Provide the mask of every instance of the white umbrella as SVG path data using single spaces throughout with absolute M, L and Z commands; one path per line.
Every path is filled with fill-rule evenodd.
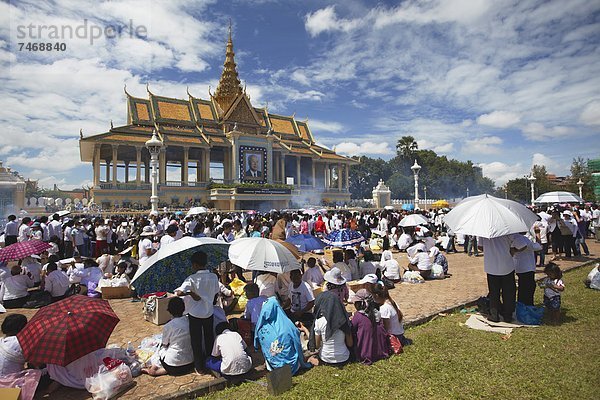
M 186 217 L 188 216 L 192 216 L 200 214 L 203 214 L 208 212 L 208 209 L 200 206 L 201 207 L 193 207 L 187 212 Z
M 486 238 L 491 238 L 503 236 L 513 233 L 525 232 L 529 230 L 534 222 L 538 220 L 538 216 L 526 207 L 516 202 L 499 198 L 485 194 L 483 195 L 470 197 L 462 201 L 444 217 L 444 222 L 456 233 L 479 236 Z
M 541 195 L 536 199 L 535 198 L 534 203 L 540 204 L 541 203 L 548 203 L 552 204 L 557 203 L 584 203 L 583 199 L 577 195 L 571 192 L 561 191 L 556 191 L 552 192 L 548 192 Z
M 399 226 L 406 227 L 422 225 L 425 225 L 429 223 L 429 222 L 427 218 L 420 214 L 410 214 L 402 219 L 399 223 Z
M 281 273 L 296 269 L 300 269 L 300 265 L 292 253 L 282 244 L 270 239 L 269 238 L 241 238 L 234 241 L 230 244 L 228 255 L 232 264 L 236 265 L 248 270 L 266 271 L 270 272 Z
M 390 205 L 386 206 L 383 208 L 386 210 L 395 210 L 395 207 Z

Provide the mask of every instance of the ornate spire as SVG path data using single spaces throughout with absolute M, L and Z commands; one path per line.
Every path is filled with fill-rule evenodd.
M 226 55 L 223 69 L 214 97 L 215 100 L 223 111 L 223 113 L 226 113 L 230 106 L 239 95 L 243 93 L 235 62 L 231 32 L 231 21 L 230 21 L 228 41 L 226 47 Z

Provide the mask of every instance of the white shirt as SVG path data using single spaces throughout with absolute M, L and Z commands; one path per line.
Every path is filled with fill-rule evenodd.
M 526 249 L 522 251 L 516 253 L 513 257 L 516 274 L 517 273 L 535 272 L 536 267 L 535 258 L 535 251 L 539 251 L 543 248 L 540 244 L 533 242 L 527 238 L 523 236 L 522 242 L 526 242 Z
M 8 374 L 18 373 L 24 369 L 25 359 L 20 345 L 16 336 L 11 336 L 0 339 L 0 376 L 5 376 Z
M 509 274 L 515 270 L 513 258 L 510 252 L 510 248 L 513 247 L 519 249 L 527 246 L 526 239 L 523 235 L 510 234 L 503 236 L 490 239 L 479 237 L 477 242 L 481 244 L 484 250 L 484 271 L 488 274 L 498 276 L 503 276 Z
M 322 285 L 324 281 L 324 278 L 322 273 L 320 269 L 316 264 L 315 266 L 311 268 L 307 268 L 302 277 L 302 280 L 310 285 L 317 286 L 317 287 Z
M 187 365 L 193 363 L 194 359 L 191 342 L 189 327 L 189 322 L 187 316 L 183 316 L 171 319 L 163 328 L 162 335 L 162 345 L 159 351 L 159 356 L 167 364 L 173 367 Z
M 30 236 L 30 231 L 31 231 L 29 226 L 25 224 L 21 224 L 19 227 L 18 234 L 18 240 L 19 242 L 28 241 Z
M 264 296 L 268 298 L 274 296 L 276 292 L 277 278 L 270 274 L 262 274 L 256 277 L 256 283 L 259 288 L 259 295 Z
M 179 288 L 175 289 L 185 293 L 190 291 L 196 293 L 201 299 L 197 301 L 192 299 L 191 296 L 185 296 L 184 300 L 186 307 L 186 312 L 196 318 L 209 318 L 213 313 L 213 303 L 216 295 L 219 291 L 218 279 L 216 275 L 206 270 L 200 270 L 186 278 Z
M 398 316 L 397 312 L 391 304 L 387 300 L 384 304 L 380 306 L 380 312 L 381 318 L 385 319 L 389 319 L 389 326 L 388 333 L 395 335 L 399 335 L 404 334 L 404 327 L 402 323 L 398 320 Z
M 22 298 L 28 296 L 28 290 L 26 289 L 33 287 L 34 283 L 33 279 L 26 275 L 16 275 L 6 278 L 3 283 L 4 287 L 4 291 L 3 300 L 9 300 Z
M 104 225 L 101 225 L 95 228 L 96 238 L 97 241 L 106 241 L 109 230 L 108 226 Z
M 295 288 L 293 283 L 290 283 L 288 288 L 289 294 L 291 301 L 291 311 L 293 312 L 302 311 L 309 303 L 315 300 L 313 292 L 309 285 L 305 282 L 302 281 L 298 287 L 299 288 Z
M 339 363 L 347 361 L 351 353 L 345 343 L 345 335 L 343 331 L 339 329 L 335 331 L 329 339 L 325 339 L 327 325 L 327 321 L 325 317 L 319 317 L 314 324 L 314 330 L 315 334 L 321 336 L 322 344 L 319 353 L 319 358 L 326 363 Z
M 176 241 L 175 238 L 167 234 L 167 235 L 162 236 L 160 240 L 160 247 L 162 248 Z
M 410 235 L 406 233 L 402 233 L 402 234 L 399 238 L 397 243 L 399 250 L 403 250 L 407 249 L 412 242 L 412 238 Z
M 369 261 L 365 261 L 360 264 L 360 268 L 361 278 L 369 274 L 376 274 L 377 270 L 377 268 L 373 262 Z
M 98 267 L 89 267 L 81 269 L 77 268 L 73 270 L 72 276 L 73 275 L 80 278 L 80 283 L 83 285 L 87 285 L 90 281 L 97 284 L 103 276 L 102 270 Z
M 337 267 L 341 272 L 342 277 L 343 277 L 348 281 L 352 281 L 352 272 L 349 266 L 344 262 L 340 261 L 333 264 L 332 268 Z
M 245 351 L 246 345 L 241 336 L 237 333 L 226 329 L 221 334 L 216 337 L 212 351 L 212 357 L 222 357 L 221 368 L 221 373 L 227 375 L 231 375 L 231 376 L 244 374 L 252 368 L 252 359 Z
M 408 257 L 411 264 L 415 264 L 419 270 L 431 270 L 432 266 L 432 263 L 428 253 L 424 252 L 417 252 L 414 257 Z
M 17 222 L 15 221 L 10 221 L 6 224 L 5 229 L 5 235 L 8 236 L 17 236 L 19 232 L 18 231 L 19 226 Z
M 142 265 L 145 260 L 149 258 L 147 254 L 147 249 L 153 249 L 152 242 L 149 238 L 146 237 L 140 241 L 138 245 L 139 262 L 140 266 Z
M 45 284 L 44 289 L 51 294 L 52 297 L 58 297 L 63 296 L 66 292 L 70 285 L 69 279 L 67 275 L 62 271 L 57 269 L 48 274 L 45 278 Z
M 381 267 L 384 269 L 384 275 L 388 278 L 394 280 L 400 279 L 400 268 L 399 264 L 396 260 L 392 259 L 380 262 Z
M 72 242 L 72 238 L 71 233 L 73 229 L 72 227 L 68 226 L 66 227 L 65 228 L 63 233 L 64 235 L 63 240 L 66 242 Z
M 28 262 L 22 264 L 23 269 L 25 274 L 29 271 L 32 275 L 32 278 L 34 282 L 39 282 L 41 281 L 41 277 L 42 265 L 38 262 L 31 258 L 30 258 Z
M 62 236 L 62 227 L 61 229 L 62 224 L 60 221 L 54 220 L 49 223 L 49 234 L 51 239 L 53 236 L 57 236 L 59 238 L 63 237 Z

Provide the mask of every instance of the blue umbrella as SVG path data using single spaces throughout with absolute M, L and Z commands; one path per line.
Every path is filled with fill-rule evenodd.
M 229 244 L 212 238 L 199 238 L 185 237 L 163 247 L 156 253 L 149 258 L 140 266 L 133 279 L 132 284 L 139 295 L 162 291 L 172 291 L 181 285 L 185 278 L 194 273 L 191 264 L 191 255 L 198 251 L 204 251 L 208 257 L 208 269 L 214 269 L 222 262 L 228 260 L 228 252 Z
M 290 237 L 286 239 L 286 242 L 290 243 L 297 247 L 299 251 L 304 252 L 309 252 L 315 250 L 319 250 L 323 249 L 326 245 L 323 241 L 316 237 L 308 234 L 299 234 Z
M 352 246 L 360 243 L 366 240 L 359 232 L 349 229 L 342 229 L 340 230 L 334 230 L 322 240 L 330 246 L 337 247 Z
M 415 205 L 411 203 L 404 203 L 406 204 L 402 204 L 402 210 L 404 210 L 411 211 L 415 209 Z

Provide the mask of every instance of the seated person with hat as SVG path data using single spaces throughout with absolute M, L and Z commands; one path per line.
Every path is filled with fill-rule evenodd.
M 334 267 L 327 271 L 324 275 L 325 284 L 322 291 L 330 291 L 337 295 L 343 305 L 348 301 L 349 293 L 349 289 L 346 283 L 346 279 L 342 275 L 341 271 L 336 267 Z

